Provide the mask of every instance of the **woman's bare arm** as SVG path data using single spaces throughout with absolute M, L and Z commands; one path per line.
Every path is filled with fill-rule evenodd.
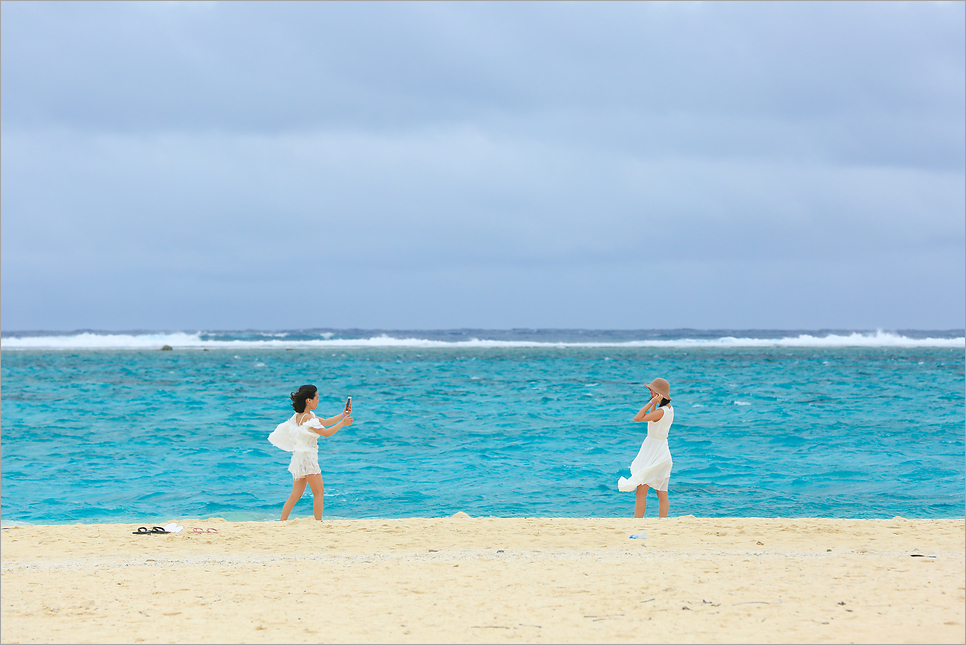
M 346 416 L 343 412 L 339 414 L 329 418 L 323 419 L 321 418 L 319 419 L 323 426 L 326 426 L 334 424 Z
M 657 403 L 658 399 L 655 397 L 636 414 L 634 418 L 634 422 L 648 422 L 660 420 L 663 416 L 664 410 L 657 407 Z
M 321 436 L 329 437 L 336 433 L 340 429 L 353 423 L 353 418 L 349 416 L 343 417 L 333 417 L 340 419 L 336 424 L 327 428 L 325 427 L 310 427 L 309 429 Z M 319 419 L 320 422 L 324 420 Z
M 641 411 L 636 415 L 634 420 L 638 422 L 648 422 L 657 421 L 663 418 L 664 413 L 663 409 L 659 408 L 648 413 L 644 413 L 644 410 Z

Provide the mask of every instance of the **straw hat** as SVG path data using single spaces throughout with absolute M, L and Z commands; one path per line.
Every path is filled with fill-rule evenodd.
M 653 393 L 661 394 L 662 397 L 670 401 L 671 397 L 669 393 L 669 385 L 668 381 L 662 378 L 656 378 L 646 387 Z

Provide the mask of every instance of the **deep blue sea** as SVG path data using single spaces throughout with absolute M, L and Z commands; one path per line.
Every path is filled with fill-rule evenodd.
M 307 382 L 321 390 L 320 416 L 338 414 L 346 396 L 352 395 L 356 425 L 319 441 L 327 518 L 436 517 L 464 511 L 474 516 L 631 517 L 635 496 L 616 490 L 647 431 L 631 418 L 647 401 L 646 383 L 659 375 L 671 383 L 675 416 L 668 441 L 674 462 L 670 486 L 671 516 L 964 518 L 966 346 L 962 330 L 939 332 L 761 331 L 657 331 L 479 330 L 388 332 L 357 330 L 316 330 L 292 332 L 3 333 L 2 346 L 2 524 L 121 522 L 153 523 L 180 518 L 276 519 L 291 487 L 287 454 L 268 443 L 266 436 L 292 413 L 287 394 Z M 292 517 L 311 516 L 311 494 L 307 492 Z M 647 515 L 658 512 L 653 498 Z

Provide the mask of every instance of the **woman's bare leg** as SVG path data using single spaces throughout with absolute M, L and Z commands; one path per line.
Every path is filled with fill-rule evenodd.
M 324 492 L 323 479 L 321 474 L 309 475 L 305 478 L 310 486 L 314 496 L 313 507 L 314 515 L 316 520 L 321 520 L 323 516 L 324 496 Z
M 659 518 L 666 518 L 668 514 L 669 508 L 669 501 L 668 492 L 664 491 L 656 490 L 657 495 L 659 500 Z
M 645 514 L 647 501 L 646 497 L 649 489 L 649 485 L 641 485 L 636 488 L 635 518 L 643 518 Z
M 294 506 L 303 495 L 306 485 L 306 478 L 301 478 L 293 480 L 293 487 L 292 492 L 284 504 L 282 509 L 281 520 L 283 521 L 287 520 L 291 511 Z

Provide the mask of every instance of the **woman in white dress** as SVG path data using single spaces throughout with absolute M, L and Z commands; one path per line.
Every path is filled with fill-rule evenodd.
M 267 439 L 274 445 L 293 454 L 288 470 L 292 473 L 294 482 L 291 494 L 282 507 L 281 521 L 287 520 L 292 509 L 305 492 L 306 483 L 310 486 L 314 497 L 313 508 L 315 520 L 321 520 L 323 513 L 323 480 L 318 462 L 318 447 L 317 442 L 319 435 L 329 437 L 342 428 L 352 424 L 351 403 L 347 401 L 346 407 L 340 415 L 324 419 L 317 418 L 313 411 L 319 403 L 319 395 L 315 385 L 304 385 L 290 395 L 295 414 L 275 429 Z
M 635 415 L 634 422 L 647 422 L 647 435 L 642 444 L 638 454 L 631 464 L 631 475 L 629 479 L 622 477 L 618 481 L 618 490 L 628 492 L 636 489 L 635 518 L 642 518 L 646 510 L 646 497 L 650 487 L 655 488 L 659 502 L 659 517 L 666 518 L 669 510 L 668 488 L 672 462 L 667 439 L 669 430 L 673 420 L 674 411 L 670 404 L 669 382 L 662 378 L 656 378 L 647 386 L 652 397 L 650 402 Z

